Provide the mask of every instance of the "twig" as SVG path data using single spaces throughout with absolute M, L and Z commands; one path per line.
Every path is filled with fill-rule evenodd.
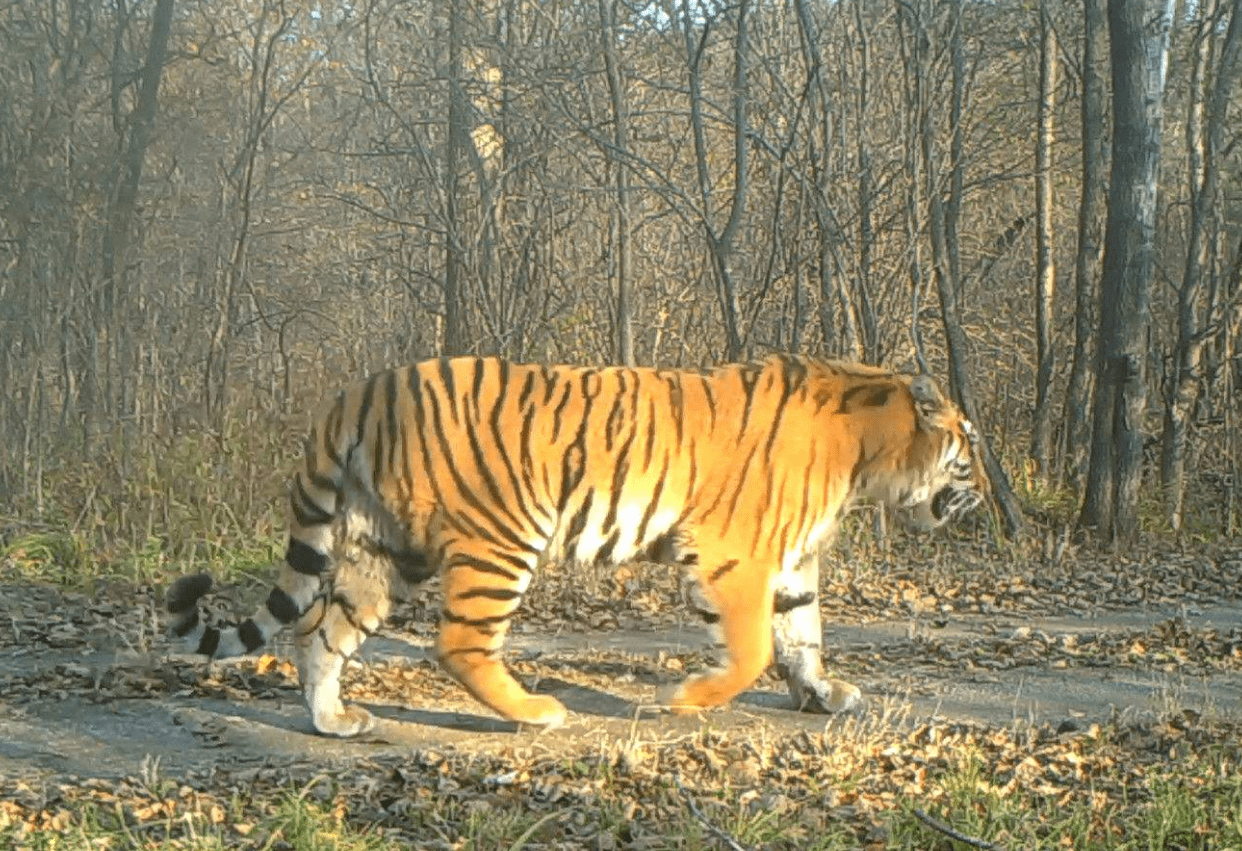
M 676 787 L 681 794 L 692 815 L 697 819 L 714 835 L 733 851 L 750 851 L 742 845 L 728 833 L 711 822 L 695 803 L 689 792 L 682 785 L 678 774 L 674 774 L 673 780 Z
M 920 809 L 916 808 L 911 812 L 924 824 L 956 841 L 987 851 L 1004 851 L 1003 847 L 962 833 L 926 813 Z

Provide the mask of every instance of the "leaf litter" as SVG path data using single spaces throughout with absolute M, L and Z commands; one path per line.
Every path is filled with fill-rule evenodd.
M 273 839 L 257 828 L 292 793 L 381 838 L 428 847 L 457 847 L 480 818 L 513 810 L 549 819 L 524 847 L 656 848 L 669 825 L 688 819 L 679 783 L 719 825 L 775 813 L 783 830 L 770 847 L 795 848 L 831 829 L 850 831 L 860 848 L 885 847 L 894 815 L 910 802 L 945 814 L 953 804 L 939 779 L 961 768 L 963 754 L 987 767 L 978 781 L 988 797 L 1040 795 L 1060 807 L 1099 813 L 1103 832 L 1151 799 L 1151 778 L 1190 754 L 1207 754 L 1236 771 L 1242 724 L 1228 714 L 1177 710 L 1161 715 L 1119 715 L 1106 725 L 1073 723 L 988 725 L 941 719 L 899 723 L 873 716 L 825 723 L 822 732 L 764 727 L 762 733 L 713 729 L 710 714 L 693 735 L 662 735 L 659 719 L 646 719 L 628 735 L 551 746 L 525 736 L 489 750 L 455 746 L 340 758 L 290 759 L 271 754 L 221 754 L 229 749 L 221 738 L 213 759 L 175 775 L 114 778 L 57 775 L 33 764 L 29 773 L 0 785 L 0 828 L 28 841 L 39 831 L 62 831 L 82 818 L 83 808 L 151 841 L 191 837 L 195 824 L 224 825 L 235 847 L 270 847 Z M 829 658 L 848 675 L 898 665 L 936 672 L 1051 667 L 1151 670 L 1195 674 L 1242 671 L 1242 632 L 1239 627 L 1201 626 L 1180 613 L 1129 629 L 1052 628 L 1038 618 L 1087 618 L 1102 611 L 1237 603 L 1242 572 L 1239 552 L 1207 554 L 1155 553 L 1129 559 L 1081 559 L 998 570 L 994 559 L 935 558 L 921 571 L 853 571 L 841 562 L 824 570 L 822 609 L 826 625 L 903 618 L 915 627 L 881 646 L 833 647 Z M 266 655 L 237 664 L 205 666 L 171 656 L 155 622 L 156 589 L 109 589 L 90 595 L 41 585 L 0 585 L 0 704 L 17 710 L 71 697 L 102 706 L 122 701 L 223 699 L 233 702 L 297 701 L 296 671 L 283 655 Z M 519 633 L 572 635 L 678 626 L 690 620 L 680 579 L 653 568 L 629 566 L 584 577 L 565 570 L 545 570 L 526 605 Z M 705 651 L 631 653 L 621 649 L 516 653 L 510 664 L 528 682 L 546 678 L 607 692 L 618 683 L 646 687 L 672 682 L 711 662 Z M 460 688 L 426 660 L 385 660 L 349 670 L 344 684 L 349 698 L 414 706 L 461 700 Z M 428 637 L 434 624 L 435 589 L 426 589 L 402 608 L 389 631 Z M 967 634 L 941 630 L 959 618 L 1004 616 L 1020 623 Z M 244 611 L 260 590 L 231 588 L 214 605 L 221 611 Z M 770 672 L 762 684 L 781 688 Z

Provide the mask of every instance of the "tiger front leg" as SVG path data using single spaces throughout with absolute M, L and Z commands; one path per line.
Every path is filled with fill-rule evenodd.
M 773 631 L 774 655 L 778 671 L 788 685 L 794 706 L 803 711 L 832 713 L 856 711 L 864 706 L 863 694 L 857 687 L 844 681 L 825 677 L 822 668 L 822 635 L 821 616 L 818 601 L 818 559 L 811 557 L 777 575 L 774 599 Z
M 742 561 L 731 559 L 702 561 L 697 569 L 699 586 L 711 611 L 718 616 L 719 636 L 724 646 L 723 666 L 706 674 L 690 678 L 677 687 L 659 689 L 657 701 L 678 712 L 687 712 L 724 705 L 755 682 L 772 659 L 773 644 L 772 621 L 772 574 L 758 561 Z

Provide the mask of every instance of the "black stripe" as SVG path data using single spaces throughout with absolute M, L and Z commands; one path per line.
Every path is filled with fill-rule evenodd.
M 783 476 L 779 487 L 776 488 L 777 494 L 775 507 L 771 510 L 765 510 L 770 506 L 775 482 L 776 472 L 769 464 L 765 478 L 765 492 L 758 505 L 765 507 L 756 517 L 754 525 L 755 533 L 752 542 L 751 554 L 756 551 L 765 526 L 764 518 L 769 516 L 776 518 L 774 525 L 783 515 L 783 504 L 785 492 L 785 477 Z M 779 552 L 786 552 L 782 548 Z M 774 526 L 772 533 L 776 532 Z
M 365 428 L 374 400 L 375 386 L 378 376 L 374 375 L 366 380 L 355 423 L 355 445 L 363 443 L 365 436 Z
M 388 429 L 388 458 L 387 469 L 391 472 L 395 467 L 394 463 L 398 437 L 400 433 L 400 425 L 397 418 L 397 377 L 394 370 L 390 370 L 385 373 L 385 401 L 385 412 Z M 376 451 L 378 455 L 382 449 L 377 445 Z M 378 475 L 374 481 L 380 481 Z
M 765 462 L 770 463 L 772 450 L 786 409 L 793 390 L 793 385 L 784 373 L 780 373 L 782 388 L 780 396 L 777 402 L 775 413 L 769 426 L 769 435 L 765 447 Z
M 571 519 L 565 538 L 565 552 L 571 552 L 578 539 L 584 530 L 594 496 L 594 489 L 589 489 L 582 503 Z
M 673 376 L 664 378 L 669 390 L 669 410 L 674 423 L 676 438 L 679 447 L 683 439 L 684 399 L 680 376 Z
M 623 404 L 626 386 L 624 373 L 619 371 L 616 375 L 619 386 L 615 394 L 614 400 L 605 423 L 605 449 L 610 452 L 614 442 L 624 422 L 623 411 Z
M 560 399 L 553 411 L 553 433 L 550 442 L 555 443 L 559 438 L 562 426 L 562 421 L 563 413 L 572 392 L 572 384 L 566 382 L 565 386 Z
M 511 588 L 479 587 L 455 595 L 454 600 L 458 601 L 472 599 L 486 599 L 500 601 L 510 601 L 521 597 L 521 592 Z
M 731 495 L 722 530 L 722 534 L 728 531 L 742 493 L 745 488 L 748 469 L 753 460 L 758 447 L 753 445 L 737 475 L 736 486 Z M 714 513 L 723 496 L 723 489 L 713 503 L 709 513 Z
M 736 559 L 730 559 L 715 569 L 710 576 L 709 581 L 714 583 L 734 569 L 740 562 Z
M 242 643 L 248 653 L 252 653 L 264 645 L 265 641 L 262 632 L 255 622 L 252 619 L 248 618 L 238 626 L 238 636 Z
M 455 380 L 450 361 L 446 356 L 439 359 L 439 373 L 448 399 L 449 409 L 449 413 L 455 422 L 458 422 Z
M 535 375 L 533 371 L 527 371 L 518 397 L 518 408 L 523 411 L 527 410 L 527 406 L 534 388 Z
M 814 603 L 816 600 L 816 593 L 809 591 L 805 591 L 797 595 L 785 595 L 778 592 L 775 596 L 774 601 L 774 613 L 779 614 L 783 614 L 800 607 Z
M 515 574 L 497 564 L 472 556 L 461 554 L 452 557 L 445 570 L 457 567 L 466 567 L 487 574 L 500 576 L 516 583 L 520 581 L 520 574 Z
M 632 430 L 622 445 L 615 461 L 613 472 L 608 510 L 602 524 L 602 531 L 610 530 L 615 523 L 620 500 L 624 490 L 624 483 L 629 471 L 630 466 L 629 455 L 635 436 Z
M 190 613 L 189 619 L 182 624 L 171 630 L 176 637 L 181 638 L 187 635 L 197 627 L 200 621 L 200 612 L 196 609 Z
M 196 652 L 199 654 L 210 657 L 214 656 L 220 639 L 220 630 L 213 627 L 207 627 L 204 632 L 197 647 Z
M 270 592 L 266 604 L 268 610 L 281 624 L 287 624 L 297 619 L 301 613 L 295 601 L 282 589 L 278 587 L 273 587 Z
M 486 362 L 480 358 L 475 358 L 472 364 L 473 374 L 471 385 L 471 398 L 476 412 L 481 411 L 481 394 Z
M 499 535 L 514 544 L 529 548 L 528 544 L 512 529 L 507 525 L 487 506 L 482 503 L 468 486 L 455 464 L 451 463 L 453 455 L 440 413 L 439 400 L 431 394 L 432 420 L 431 426 L 439 444 L 439 450 L 453 479 L 461 499 L 485 519 Z
M 336 448 L 336 439 L 338 435 L 340 424 L 343 418 L 345 394 L 343 390 L 337 396 L 335 403 L 326 416 L 321 424 L 321 439 L 323 452 L 339 471 L 343 466 L 343 461 Z
M 331 598 L 330 602 L 337 607 L 351 627 L 369 637 L 374 634 L 372 630 L 367 628 L 358 618 L 356 609 L 352 603 L 342 595 L 334 593 Z
M 294 491 L 290 498 L 290 503 L 293 514 L 299 526 L 305 528 L 325 524 L 331 521 L 332 515 L 314 502 L 304 489 L 301 482 L 301 475 L 296 475 Z
M 290 539 L 285 558 L 287 564 L 298 573 L 305 575 L 319 577 L 328 567 L 328 557 L 304 542 L 291 538 Z
M 560 371 L 550 368 L 545 364 L 541 364 L 539 367 L 541 379 L 544 383 L 544 396 L 540 406 L 545 407 L 550 403 L 555 390 L 555 385 Z
M 849 413 L 856 397 L 860 397 L 854 407 L 880 407 L 886 403 L 894 388 L 891 384 L 878 384 L 867 382 L 852 387 L 842 393 L 838 413 L 842 414 Z
M 647 395 L 647 418 L 644 450 L 643 457 L 643 469 L 647 469 L 650 465 L 656 438 L 657 420 L 654 397 Z M 680 445 L 680 435 L 677 443 Z M 635 418 L 638 412 L 635 410 Z
M 478 438 L 477 430 L 473 423 L 467 422 L 464 427 L 473 458 L 475 462 L 477 471 L 494 503 L 504 515 L 511 526 L 521 529 L 524 525 L 515 512 L 510 509 L 509 502 L 501 493 L 500 485 L 492 471 L 493 466 L 485 456 L 484 450 Z M 499 441 L 499 428 L 493 432 L 497 438 L 496 452 L 504 459 L 506 468 L 511 472 L 504 446 Z M 520 492 L 518 498 L 520 503 Z
M 739 368 L 739 377 L 742 383 L 745 396 L 745 401 L 739 433 L 739 439 L 746 430 L 753 406 L 759 373 L 759 369 L 752 365 L 748 365 Z
M 314 471 L 308 471 L 308 477 L 310 482 L 316 489 L 337 492 L 339 489 L 336 481 L 328 477 L 322 475 Z
M 566 451 L 562 461 L 561 480 L 561 492 L 557 502 L 557 512 L 563 512 L 566 508 L 570 498 L 584 478 L 586 465 L 585 442 L 585 435 L 586 417 L 584 417 L 578 436 Z
M 710 378 L 706 376 L 699 376 L 701 384 L 701 388 L 704 394 L 710 416 L 710 424 L 709 429 L 714 429 L 716 421 L 716 407 L 714 394 L 711 388 Z
M 654 491 L 649 500 L 637 531 L 636 542 L 641 545 L 645 539 L 647 528 L 658 506 L 663 489 L 669 465 L 669 455 L 666 451 L 660 473 L 656 480 Z
M 349 658 L 332 646 L 328 640 L 325 630 L 321 626 L 317 631 L 317 635 L 323 644 L 325 649 L 331 654 Z
M 520 556 L 513 553 L 501 550 L 493 553 L 493 557 L 504 561 L 525 573 L 533 573 L 532 569 L 529 563 Z
M 496 649 L 487 647 L 467 647 L 463 648 L 457 648 L 438 653 L 440 659 L 445 659 L 451 657 L 461 656 L 473 654 L 480 654 L 489 657 L 493 657 L 496 653 Z
M 595 555 L 595 560 L 602 562 L 611 562 L 614 550 L 619 542 L 620 529 L 613 529 L 610 535 Z
M 471 618 L 456 614 L 446 609 L 441 611 L 441 619 L 450 623 L 467 626 L 484 632 L 488 634 L 494 634 L 494 627 L 509 620 L 511 616 L 510 614 L 498 615 L 479 618 Z
M 425 480 L 432 493 L 433 502 L 438 505 L 444 505 L 443 495 L 436 480 L 430 454 L 428 435 L 428 426 L 423 403 L 424 395 L 433 395 L 432 389 L 420 380 L 416 369 L 412 369 L 409 378 L 410 399 L 414 408 L 415 426 L 418 432 L 418 441 Z

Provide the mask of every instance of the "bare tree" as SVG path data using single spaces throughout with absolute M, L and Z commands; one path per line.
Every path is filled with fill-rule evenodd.
M 1055 125 L 1054 102 L 1058 62 L 1056 37 L 1051 18 L 1050 0 L 1041 0 L 1038 11 L 1040 32 L 1039 55 L 1040 68 L 1037 116 L 1038 128 L 1036 148 L 1036 272 L 1035 276 L 1036 350 L 1036 398 L 1033 418 L 1030 457 L 1039 473 L 1046 476 L 1050 466 L 1053 412 L 1050 396 L 1055 363 L 1055 350 L 1053 336 L 1056 277 L 1053 237 L 1053 189 L 1051 168 Z
M 945 202 L 942 197 L 939 153 L 933 111 L 928 103 L 917 116 L 922 167 L 926 176 L 928 218 L 927 222 L 932 250 L 933 274 L 939 296 L 942 325 L 946 342 L 951 393 L 969 419 L 978 421 L 978 410 L 967 364 L 968 346 L 961 321 L 958 300 L 960 285 L 954 278 L 955 267 L 950 261 L 951 254 Z M 1006 473 L 993 453 L 987 437 L 981 437 L 980 446 L 983 461 L 993 486 L 993 496 L 1000 510 L 1006 533 L 1012 536 L 1021 533 L 1023 526 L 1022 513 Z M 919 77 L 931 82 L 931 41 L 925 14 L 913 14 L 909 22 L 915 37 L 912 57 Z M 962 0 L 952 0 L 948 25 L 951 56 L 961 47 L 952 43 L 962 37 L 960 28 Z M 951 86 L 959 93 L 965 82 L 961 64 L 953 63 Z M 964 181 L 951 178 L 948 183 L 953 204 L 960 204 L 954 193 L 961 192 Z M 957 170 L 964 168 L 963 161 L 950 159 L 949 168 Z
M 444 173 L 444 319 L 442 349 L 444 355 L 466 354 L 468 347 L 465 325 L 465 280 L 466 268 L 461 220 L 459 178 L 466 146 L 470 144 L 467 125 L 467 104 L 462 82 L 463 70 L 461 58 L 464 22 L 461 0 L 450 0 L 448 7 L 449 20 L 448 51 L 448 107 Z
M 1114 129 L 1110 197 L 1100 301 L 1101 330 L 1096 361 L 1096 396 L 1093 414 L 1092 447 L 1086 492 L 1080 518 L 1083 525 L 1095 529 L 1103 539 L 1125 544 L 1137 534 L 1147 389 L 1146 367 L 1150 328 L 1150 294 L 1154 263 L 1160 153 L 1167 56 L 1173 12 L 1173 0 L 1110 0 L 1108 8 L 1112 64 Z
M 1221 204 L 1220 193 L 1222 161 L 1226 155 L 1226 122 L 1229 103 L 1238 72 L 1240 44 L 1239 31 L 1242 27 L 1242 0 L 1233 0 L 1226 12 L 1218 1 L 1201 8 L 1191 68 L 1190 97 L 1186 127 L 1190 213 L 1187 253 L 1181 282 L 1178 288 L 1177 339 L 1173 360 L 1173 373 L 1168 382 L 1161 456 L 1161 482 L 1165 490 L 1167 518 L 1174 529 L 1181 529 L 1185 488 L 1185 456 L 1189 428 L 1203 379 L 1202 368 L 1204 347 L 1212 335 L 1216 316 L 1205 316 L 1202 306 L 1208 279 L 1219 277 L 1215 265 L 1218 241 L 1215 219 Z M 1228 14 L 1228 22 L 1215 69 L 1211 67 L 1213 32 L 1219 27 L 1221 14 Z M 1208 305 L 1209 314 L 1218 305 Z
M 702 220 L 726 334 L 725 358 L 729 361 L 739 360 L 742 355 L 741 313 L 733 262 L 735 241 L 745 213 L 748 191 L 747 66 L 748 60 L 747 31 L 748 0 L 741 0 L 736 9 L 736 25 L 733 58 L 733 83 L 731 95 L 733 154 L 733 187 L 727 220 L 718 230 L 714 222 L 715 195 L 709 160 L 710 151 L 705 127 L 702 73 L 703 59 L 713 21 L 708 16 L 696 41 L 695 34 L 697 14 L 693 12 L 689 0 L 681 0 L 681 23 L 688 74 L 691 129 L 694 141 L 696 173 Z
M 1080 74 L 1082 82 L 1081 109 L 1081 194 L 1079 203 L 1075 271 L 1074 349 L 1066 394 L 1064 434 L 1066 470 L 1072 482 L 1077 482 L 1085 475 L 1090 445 L 1090 412 L 1093 386 L 1092 359 L 1098 296 L 1097 277 L 1102 256 L 1101 211 L 1105 197 L 1103 170 L 1108 154 L 1105 123 L 1105 96 L 1103 80 L 1099 72 L 1104 37 L 1106 0 L 1084 0 L 1083 48 Z
M 611 235 L 615 242 L 615 260 L 614 264 L 616 285 L 614 328 L 615 356 L 620 363 L 631 367 L 635 364 L 634 345 L 631 268 L 632 264 L 629 167 L 625 160 L 629 151 L 629 123 L 628 106 L 621 66 L 617 57 L 618 34 L 616 20 L 616 8 L 618 0 L 598 0 L 601 23 L 600 34 L 613 118 L 613 143 L 621 159 L 611 156 L 616 197 L 615 221 Z
M 152 19 L 145 60 L 138 76 L 140 84 L 135 105 L 128 115 L 119 114 L 126 75 L 120 65 L 122 58 L 120 47 L 124 25 L 129 13 L 125 2 L 118 3 L 117 47 L 113 61 L 113 90 L 114 124 L 124 145 L 118 163 L 109 206 L 108 222 L 101 249 L 102 307 L 99 317 L 112 331 L 105 335 L 113 354 L 107 362 L 117 366 L 117 388 L 105 396 L 105 406 L 127 414 L 126 394 L 132 394 L 133 342 L 128 336 L 129 311 L 127 266 L 131 258 L 130 246 L 133 233 L 142 171 L 158 108 L 158 93 L 165 60 L 174 7 L 174 0 L 157 0 Z

